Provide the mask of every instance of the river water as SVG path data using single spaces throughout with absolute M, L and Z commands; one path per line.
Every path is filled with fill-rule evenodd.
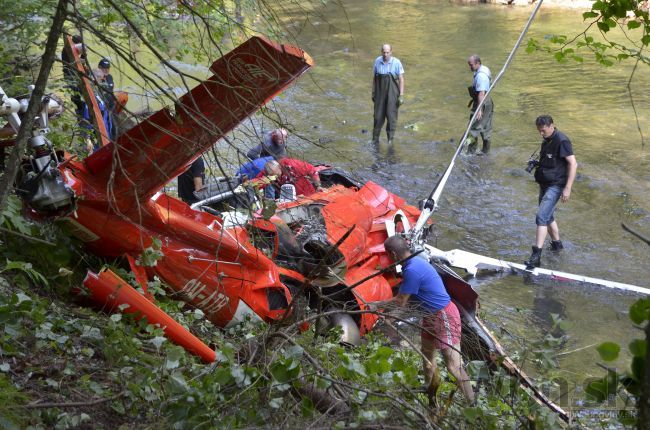
M 314 9 L 301 2 L 278 3 L 276 12 L 287 30 L 282 41 L 299 45 L 313 57 L 316 66 L 273 102 L 271 115 L 293 131 L 289 141 L 290 155 L 312 161 L 329 162 L 376 182 L 414 203 L 427 196 L 448 164 L 468 122 L 467 88 L 473 78 L 465 60 L 476 52 L 496 77 L 533 8 L 480 4 L 464 5 L 438 1 L 392 1 L 356 0 L 352 2 L 326 2 Z M 650 237 L 649 149 L 643 147 L 627 89 L 632 63 L 605 68 L 595 63 L 587 52 L 583 63 L 558 64 L 551 55 L 540 53 L 526 54 L 522 47 L 494 92 L 495 114 L 491 154 L 487 157 L 460 157 L 441 199 L 435 217 L 437 225 L 431 243 L 442 249 L 460 249 L 517 262 L 527 259 L 534 239 L 537 186 L 524 168 L 529 157 L 539 147 L 540 139 L 533 122 L 540 113 L 553 115 L 557 127 L 571 137 L 579 167 L 570 202 L 559 205 L 556 214 L 565 248 L 559 256 L 546 251 L 541 262 L 545 267 L 649 288 L 648 247 L 621 229 L 622 221 Z M 586 378 L 602 374 L 595 346 L 606 341 L 618 341 L 625 351 L 628 342 L 641 334 L 628 320 L 628 309 L 639 295 L 575 283 L 528 279 L 514 275 L 487 274 L 469 280 L 481 294 L 481 315 L 510 352 L 523 350 L 549 333 L 551 314 L 557 314 L 566 324 L 556 374 L 574 383 L 572 397 L 581 398 L 580 386 Z M 371 83 L 373 62 L 385 42 L 393 44 L 393 53 L 405 64 L 406 102 L 401 109 L 394 146 L 388 148 L 384 133 L 379 148 L 369 144 L 372 121 Z M 584 26 L 580 10 L 549 8 L 543 5 L 528 35 L 541 40 L 551 33 L 572 35 Z M 647 66 L 639 66 L 631 87 L 643 135 L 650 136 L 650 74 Z M 230 138 L 233 143 L 250 141 L 251 126 L 272 127 L 271 122 L 259 116 Z M 207 74 L 206 67 L 175 64 L 199 76 Z M 614 364 L 621 368 L 629 366 L 629 354 Z M 534 366 L 524 360 L 524 367 L 534 372 Z
M 307 50 L 317 65 L 274 104 L 294 131 L 289 145 L 306 160 L 331 162 L 378 183 L 414 203 L 427 196 L 446 167 L 467 124 L 467 88 L 473 78 L 465 61 L 470 54 L 477 53 L 495 76 L 504 63 L 533 8 L 478 4 L 462 5 L 439 1 L 387 1 L 357 0 L 306 11 L 303 6 L 284 9 L 287 39 Z M 539 148 L 540 139 L 533 122 L 539 114 L 552 114 L 557 127 L 571 137 L 579 167 L 570 202 L 559 205 L 556 215 L 566 249 L 558 256 L 543 254 L 543 267 L 649 287 L 648 247 L 620 229 L 623 221 L 649 236 L 650 232 L 649 148 L 644 149 L 626 88 L 633 64 L 622 64 L 607 69 L 597 64 L 587 52 L 583 63 L 558 64 L 548 53 L 526 54 L 522 48 L 494 92 L 495 113 L 492 152 L 488 157 L 460 157 L 434 216 L 437 223 L 433 243 L 444 250 L 456 248 L 520 263 L 528 257 L 534 239 L 537 184 L 523 169 L 531 153 Z M 482 314 L 507 347 L 521 350 L 526 342 L 544 337 L 550 328 L 550 313 L 557 314 L 566 322 L 566 342 L 560 350 L 558 374 L 579 385 L 588 377 L 603 374 L 595 363 L 600 361 L 594 345 L 610 340 L 619 342 L 625 351 L 628 342 L 641 334 L 628 320 L 628 308 L 640 295 L 566 282 L 528 280 L 520 276 L 487 275 L 470 280 L 481 295 Z M 372 126 L 371 78 L 373 62 L 385 42 L 393 44 L 393 53 L 405 66 L 406 102 L 401 110 L 394 147 L 387 147 L 384 132 L 379 149 L 369 143 Z M 584 26 L 580 11 L 542 7 L 528 35 L 539 40 L 552 33 L 572 35 Z M 643 135 L 650 136 L 650 74 L 647 66 L 640 66 L 631 85 Z M 626 356 L 615 364 L 624 368 L 629 364 Z

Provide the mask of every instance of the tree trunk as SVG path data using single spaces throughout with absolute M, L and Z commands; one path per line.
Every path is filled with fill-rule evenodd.
M 0 213 L 5 209 L 8 196 L 13 190 L 13 185 L 20 165 L 20 161 L 28 140 L 31 137 L 32 129 L 36 116 L 40 110 L 42 105 L 41 100 L 44 94 L 51 69 L 55 58 L 58 40 L 61 34 L 66 15 L 68 0 L 59 0 L 50 31 L 47 39 L 45 51 L 42 58 L 41 66 L 34 90 L 30 99 L 27 111 L 21 118 L 22 122 L 10 157 L 4 175 L 0 177 Z

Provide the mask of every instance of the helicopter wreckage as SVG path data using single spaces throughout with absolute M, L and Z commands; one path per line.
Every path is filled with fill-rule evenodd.
M 81 161 L 54 150 L 45 137 L 50 100 L 44 103 L 38 125 L 29 141 L 30 155 L 16 190 L 34 218 L 52 217 L 62 223 L 96 255 L 113 258 L 125 256 L 145 294 L 141 294 L 109 269 L 97 273 L 89 272 L 83 284 L 95 299 L 107 308 L 141 313 L 150 323 L 162 326 L 169 338 L 209 363 L 217 358 L 215 352 L 157 307 L 154 299 L 147 291 L 147 280 L 157 276 L 180 299 L 201 310 L 215 324 L 224 328 L 250 317 L 270 323 L 284 319 L 296 298 L 303 296 L 312 307 L 325 296 L 324 309 L 339 310 L 329 324 L 342 326 L 344 342 L 355 344 L 376 325 L 379 316 L 366 310 L 369 302 L 390 299 L 399 280 L 382 245 L 386 238 L 397 233 L 409 234 L 413 245 L 436 267 L 463 318 L 463 352 L 470 357 L 502 366 L 533 392 L 535 399 L 568 420 L 568 414 L 537 390 L 532 381 L 506 355 L 494 337 L 477 317 L 478 295 L 469 284 L 447 266 L 452 265 L 476 273 L 477 269 L 524 270 L 523 266 L 460 251 L 443 252 L 424 243 L 430 223 L 431 204 L 418 209 L 374 182 L 362 183 L 342 171 L 328 166 L 318 166 L 324 190 L 307 197 L 279 201 L 272 216 L 264 218 L 254 190 L 236 180 L 225 178 L 196 193 L 201 200 L 191 206 L 160 191 L 198 157 L 312 66 L 312 59 L 299 48 L 253 37 L 215 62 L 210 68 L 213 75 L 176 101 L 174 110 L 162 108 L 114 140 L 109 140 L 96 109 L 92 118 L 101 148 Z M 80 58 L 79 49 L 68 39 L 64 45 L 78 72 L 81 92 L 88 106 L 95 106 L 93 90 Z M 2 112 L 16 132 L 20 126 L 19 114 L 26 107 L 3 94 Z M 141 267 L 135 260 L 154 243 L 158 243 L 162 257 L 153 266 Z M 621 284 L 613 287 L 649 293 L 642 288 Z M 534 275 L 547 275 L 544 269 L 535 268 Z M 574 275 L 549 273 L 569 280 Z M 595 281 L 591 278 L 578 278 L 586 283 Z

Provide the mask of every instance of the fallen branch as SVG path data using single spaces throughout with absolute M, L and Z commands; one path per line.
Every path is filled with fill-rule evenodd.
M 4 231 L 4 232 L 18 236 L 28 240 L 33 241 L 51 246 L 56 246 L 56 244 L 45 240 L 29 236 L 19 232 L 7 229 L 8 228 L 0 227 L 0 231 Z
M 126 391 L 123 391 L 115 395 L 107 398 L 96 399 L 91 401 L 81 402 L 69 402 L 65 403 L 49 402 L 42 403 L 34 402 L 28 404 L 22 406 L 30 409 L 61 408 L 67 408 L 89 406 L 93 406 L 114 400 L 126 394 Z

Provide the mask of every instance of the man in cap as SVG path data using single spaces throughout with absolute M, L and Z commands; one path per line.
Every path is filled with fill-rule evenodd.
M 100 86 L 101 91 L 104 96 L 105 101 L 108 108 L 111 112 L 115 109 L 114 82 L 113 78 L 110 72 L 111 65 L 109 60 L 103 57 L 98 64 L 98 68 L 95 72 L 96 78 Z
M 287 156 L 286 149 L 286 141 L 288 137 L 288 131 L 283 128 L 278 128 L 264 134 L 263 142 L 252 149 L 247 153 L 247 157 L 252 160 L 257 159 L 261 157 L 272 156 L 276 158 L 285 157 Z

